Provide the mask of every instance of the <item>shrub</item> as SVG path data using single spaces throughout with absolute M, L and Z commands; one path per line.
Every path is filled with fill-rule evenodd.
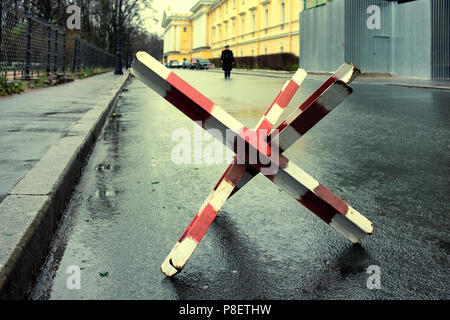
M 7 77 L 5 76 L 1 76 L 0 79 L 0 96 L 7 96 L 13 94 L 20 94 L 20 93 L 25 91 L 25 89 L 22 81 L 18 80 L 7 79 Z
M 277 53 L 279 54 L 274 54 L 255 56 L 235 57 L 236 63 L 234 66 L 236 68 L 255 69 L 254 68 L 274 70 L 295 71 L 298 69 L 298 57 L 291 53 Z M 216 65 L 216 68 L 221 68 L 220 58 L 213 58 L 209 60 Z

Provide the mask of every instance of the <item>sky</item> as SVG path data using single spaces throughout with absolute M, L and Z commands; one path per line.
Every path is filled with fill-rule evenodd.
M 156 14 L 154 14 L 149 10 L 143 14 L 146 19 L 145 27 L 147 31 L 161 35 L 163 34 L 164 30 L 161 26 L 162 19 L 164 11 L 168 11 L 169 7 L 172 12 L 181 13 L 190 12 L 190 8 L 191 8 L 200 0 L 153 0 L 153 7 L 156 11 Z M 159 21 L 157 23 L 151 18 L 155 18 Z

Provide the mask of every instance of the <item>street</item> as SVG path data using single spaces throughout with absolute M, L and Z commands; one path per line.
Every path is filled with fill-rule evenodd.
M 173 164 L 172 151 L 178 143 L 171 138 L 176 130 L 185 129 L 195 135 L 194 123 L 139 80 L 134 79 L 122 95 L 92 153 L 59 226 L 46 262 L 33 289 L 31 299 L 448 299 L 450 239 L 448 233 L 450 223 L 448 194 L 450 183 L 450 91 L 353 83 L 354 93 L 296 143 L 285 155 L 374 223 L 374 233 L 355 246 L 260 174 L 228 201 L 181 273 L 169 279 L 160 272 L 160 265 L 195 214 L 227 166 L 225 160 L 219 164 L 196 163 L 194 156 L 189 164 Z M 204 71 L 175 70 L 181 77 L 250 128 L 255 126 L 287 79 L 231 74 L 231 79 L 223 79 L 223 74 Z M 322 83 L 306 79 L 303 88 L 291 101 L 280 122 Z M 81 269 L 81 289 L 69 289 L 67 268 L 74 265 Z M 370 265 L 380 269 L 380 288 L 368 288 Z M 211 144 L 211 140 L 205 140 L 203 148 Z

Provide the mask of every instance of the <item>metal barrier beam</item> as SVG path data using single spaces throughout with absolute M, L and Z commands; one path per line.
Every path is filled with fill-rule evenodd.
M 202 128 L 219 130 L 225 138 L 228 130 L 232 132 L 233 141 L 225 141 L 226 146 L 236 153 L 236 157 L 227 169 L 196 215 L 162 264 L 161 269 L 168 277 L 178 273 L 184 266 L 229 196 L 238 189 L 240 180 L 246 182 L 259 172 L 276 184 L 320 218 L 353 242 L 358 242 L 360 238 L 373 232 L 373 226 L 371 222 L 280 153 L 276 152 L 280 146 L 281 153 L 289 147 L 348 96 L 353 90 L 346 84 L 357 76 L 359 71 L 350 64 L 345 64 L 279 126 L 280 133 L 276 132 L 266 140 L 255 143 L 254 137 L 261 138 L 261 132 L 270 130 L 299 87 L 306 76 L 306 72 L 300 69 L 291 80 L 287 82 L 263 116 L 254 130 L 250 130 L 145 52 L 138 52 L 132 67 L 132 73 L 191 119 L 201 124 Z M 256 152 L 259 160 L 254 163 L 249 161 L 247 153 L 242 154 L 236 145 L 240 143 L 245 144 L 245 150 Z M 267 171 L 268 163 L 272 169 Z M 246 162 L 239 165 L 239 160 Z

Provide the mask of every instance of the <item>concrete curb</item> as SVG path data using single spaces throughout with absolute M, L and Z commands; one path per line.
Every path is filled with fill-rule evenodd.
M 86 160 L 111 111 L 115 106 L 119 96 L 131 77 L 127 76 L 119 88 L 112 89 L 109 96 L 101 101 L 97 101 L 94 107 L 79 120 L 66 135 L 61 138 L 16 185 L 4 200 L 0 204 L 0 238 L 1 242 L 0 251 L 0 300 L 13 299 L 23 299 L 27 297 L 37 274 L 48 253 L 50 243 L 66 204 L 69 199 L 73 189 L 81 174 L 82 167 Z

